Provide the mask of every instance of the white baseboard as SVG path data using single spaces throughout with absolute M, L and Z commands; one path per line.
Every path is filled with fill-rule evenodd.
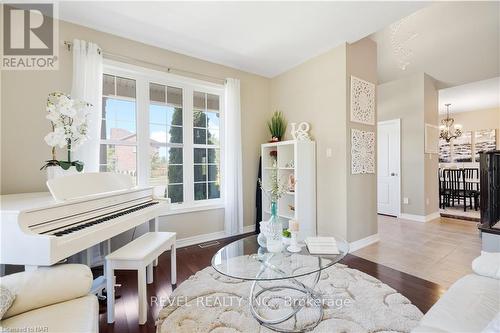
M 180 248 L 189 246 L 197 244 L 211 241 L 223 238 L 228 237 L 224 231 L 220 231 L 212 233 L 203 234 L 185 238 L 176 240 L 176 248 Z M 255 225 L 251 225 L 247 226 L 244 226 L 241 233 L 235 234 L 238 235 L 243 234 L 255 231 Z
M 426 216 L 426 222 L 431 221 L 435 219 L 440 218 L 441 216 L 439 211 L 432 213 Z
M 404 219 L 419 222 L 427 222 L 431 221 L 440 217 L 440 214 L 438 210 L 437 212 L 435 212 L 425 216 L 421 215 L 409 214 L 404 213 L 400 214 L 399 218 Z
M 249 226 L 244 226 L 243 229 L 243 233 L 255 232 L 254 231 L 256 230 L 256 226 L 254 225 L 247 225 Z
M 350 250 L 348 251 L 351 253 L 360 249 L 367 246 L 377 242 L 380 240 L 378 233 L 377 233 L 356 241 L 352 242 L 349 243 Z

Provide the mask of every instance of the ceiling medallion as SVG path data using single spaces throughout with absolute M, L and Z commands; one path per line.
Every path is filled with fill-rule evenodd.
M 462 134 L 462 126 L 458 124 L 454 124 L 454 119 L 449 116 L 450 110 L 449 112 L 450 103 L 446 104 L 445 105 L 447 109 L 447 114 L 445 119 L 441 120 L 440 131 L 440 138 L 446 140 L 446 142 L 450 142 L 451 139 L 457 138 L 461 136 Z
M 406 70 L 408 65 L 410 64 L 410 59 L 413 55 L 413 50 L 408 47 L 409 42 L 416 38 L 418 35 L 418 33 L 411 31 L 408 27 L 408 22 L 410 18 L 412 18 L 413 14 L 390 25 L 390 32 L 391 30 L 390 40 L 394 55 L 398 63 L 398 67 L 402 70 Z

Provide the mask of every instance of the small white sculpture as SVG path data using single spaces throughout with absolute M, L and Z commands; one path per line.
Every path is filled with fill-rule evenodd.
M 296 140 L 302 141 L 307 140 L 307 141 L 311 140 L 309 133 L 310 127 L 309 123 L 305 122 L 302 122 L 297 125 L 296 123 L 291 123 L 291 134 L 293 139 Z

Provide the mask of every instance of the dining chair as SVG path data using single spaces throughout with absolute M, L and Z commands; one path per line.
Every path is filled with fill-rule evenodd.
M 466 199 L 469 198 L 469 205 L 472 210 L 472 201 L 474 201 L 474 208 L 477 212 L 479 205 L 479 199 L 480 194 L 479 185 L 479 168 L 463 168 L 463 181 L 464 203 L 464 211 L 466 211 Z
M 458 169 L 443 169 L 444 183 L 444 188 L 445 204 L 448 206 L 455 206 L 455 201 L 459 206 L 464 193 L 463 190 L 463 184 L 462 182 L 463 174 L 462 170 Z M 465 197 L 464 200 L 465 203 Z
M 446 202 L 447 197 L 446 186 L 445 182 L 446 182 L 444 174 L 444 169 L 440 168 L 438 170 L 439 196 L 439 207 L 443 209 L 447 208 L 446 207 Z

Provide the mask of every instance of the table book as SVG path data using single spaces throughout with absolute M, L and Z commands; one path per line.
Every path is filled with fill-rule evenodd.
M 308 237 L 305 241 L 309 252 L 312 254 L 340 254 L 334 237 Z

